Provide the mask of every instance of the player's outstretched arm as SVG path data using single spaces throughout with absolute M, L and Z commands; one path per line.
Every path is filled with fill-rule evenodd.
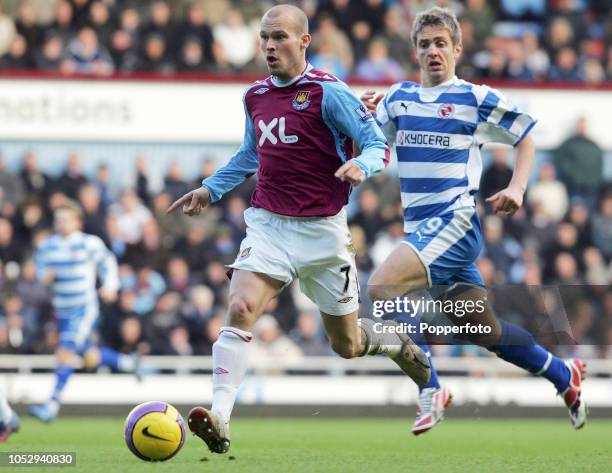
M 508 187 L 487 198 L 486 201 L 492 205 L 493 213 L 498 214 L 512 216 L 522 205 L 525 192 L 527 188 L 528 179 L 532 169 L 535 156 L 535 145 L 533 140 L 528 134 L 524 139 L 520 141 L 516 147 L 517 152 L 513 175 Z
M 170 205 L 166 212 L 169 214 L 182 205 L 183 213 L 190 216 L 199 215 L 202 210 L 208 206 L 211 202 L 210 194 L 207 188 L 203 186 L 187 193 Z

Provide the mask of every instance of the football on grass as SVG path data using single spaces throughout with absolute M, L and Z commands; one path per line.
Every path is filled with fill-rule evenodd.
M 126 419 L 124 433 L 126 443 L 131 452 L 139 458 L 146 461 L 165 461 L 176 455 L 183 446 L 185 439 L 185 427 L 183 419 L 177 409 L 165 402 L 151 401 L 136 406 L 129 414 Z

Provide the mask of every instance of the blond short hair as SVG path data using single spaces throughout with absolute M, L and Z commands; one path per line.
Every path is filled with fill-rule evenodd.
M 74 213 L 78 220 L 82 221 L 83 217 L 83 211 L 80 205 L 76 202 L 69 199 L 65 199 L 67 200 L 57 207 L 56 206 L 55 212 L 63 210 L 69 211 Z
M 449 32 L 454 45 L 461 43 L 462 39 L 461 31 L 459 23 L 455 13 L 448 9 L 437 7 L 433 7 L 416 15 L 413 24 L 411 38 L 414 46 L 417 47 L 417 35 L 427 26 L 441 27 L 446 28 Z

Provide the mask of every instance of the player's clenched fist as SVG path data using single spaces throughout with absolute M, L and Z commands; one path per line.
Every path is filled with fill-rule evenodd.
M 168 208 L 166 212 L 170 213 L 180 206 L 183 205 L 183 213 L 190 216 L 199 215 L 201 211 L 211 203 L 210 195 L 208 189 L 204 187 L 200 187 L 189 192 L 177 200 Z
M 380 93 L 376 94 L 376 92 L 372 90 L 366 90 L 359 98 L 369 111 L 374 114 L 376 110 L 378 103 L 384 98 L 384 94 Z
M 339 179 L 344 182 L 349 182 L 353 186 L 357 186 L 362 183 L 366 179 L 366 175 L 358 164 L 351 160 L 342 166 L 335 172 L 335 176 Z

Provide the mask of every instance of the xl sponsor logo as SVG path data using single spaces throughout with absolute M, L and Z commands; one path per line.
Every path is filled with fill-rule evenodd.
M 298 142 L 298 135 L 286 135 L 285 131 L 286 121 L 285 117 L 281 117 L 279 118 L 273 118 L 269 123 L 265 123 L 261 118 L 258 122 L 258 128 L 260 129 L 261 133 L 259 140 L 259 146 L 262 147 L 268 140 L 273 145 L 277 144 L 280 138 L 281 143 L 290 144 Z M 275 135 L 274 130 L 277 126 L 278 124 L 278 137 Z

